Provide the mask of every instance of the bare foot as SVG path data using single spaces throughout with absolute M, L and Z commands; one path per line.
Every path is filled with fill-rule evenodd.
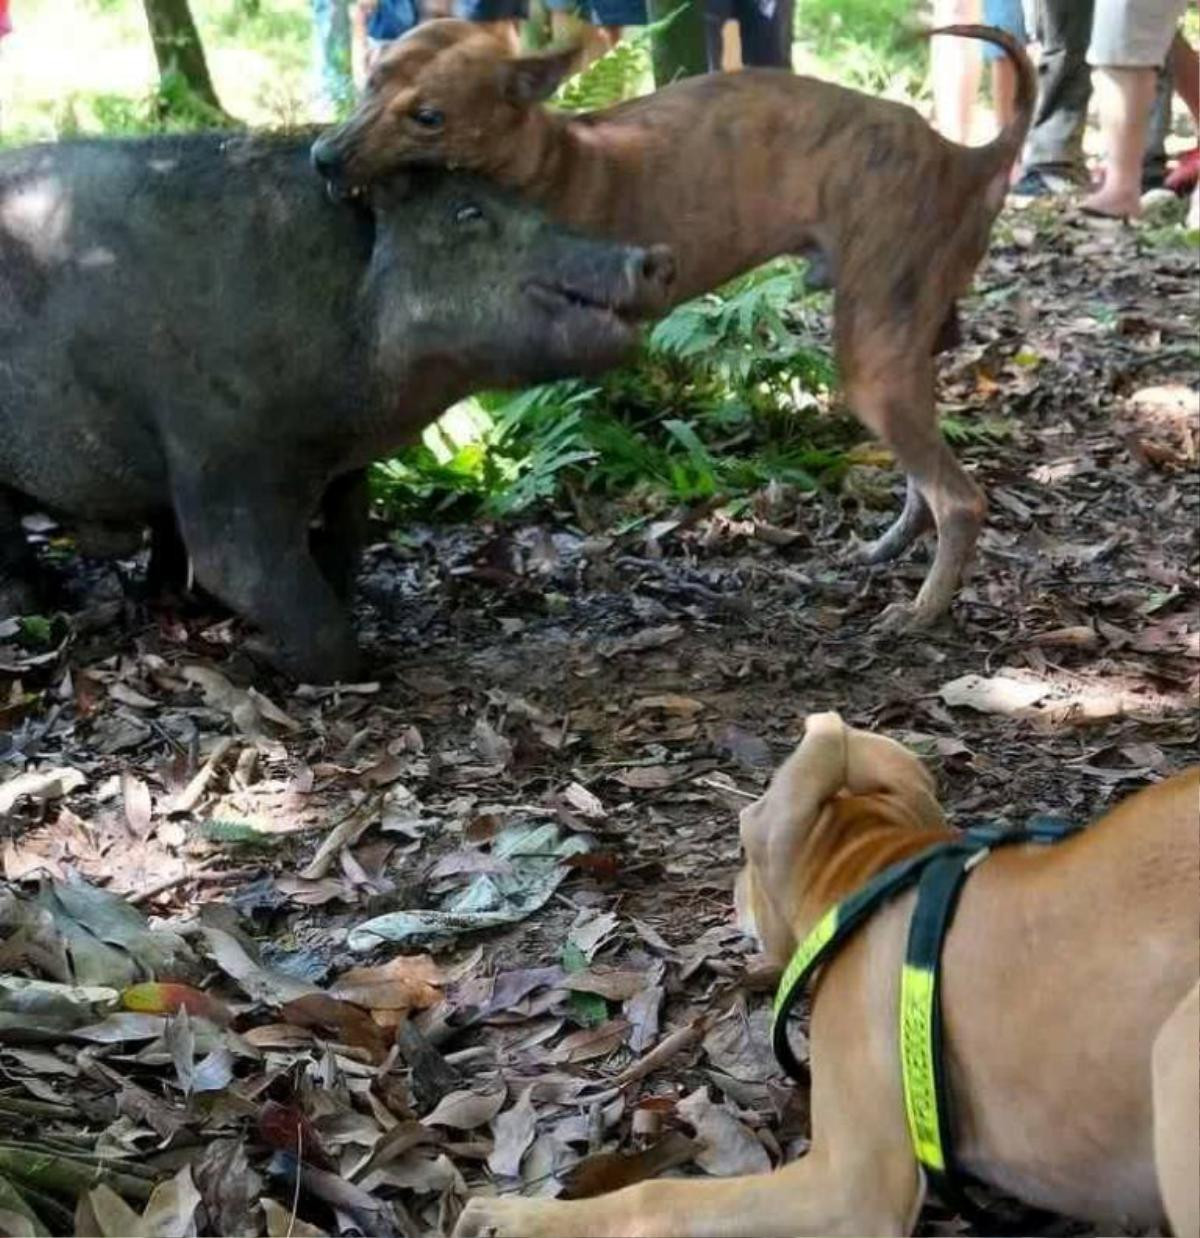
M 1140 194 L 1136 191 L 1130 194 L 1112 190 L 1107 186 L 1103 186 L 1099 189 L 1080 201 L 1080 209 L 1087 214 L 1118 219 L 1126 219 L 1135 218 L 1141 214 Z

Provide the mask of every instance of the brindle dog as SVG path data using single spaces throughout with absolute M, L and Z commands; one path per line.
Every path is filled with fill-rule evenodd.
M 938 537 L 936 556 L 914 605 L 891 609 L 889 623 L 927 624 L 947 612 L 973 552 L 986 508 L 985 497 L 945 444 L 936 422 L 933 357 L 982 256 L 1031 117 L 1037 85 L 1023 49 L 1006 33 L 981 25 L 955 25 L 932 31 L 999 44 L 1019 68 L 1016 119 L 989 145 L 970 149 L 945 141 L 910 107 L 776 69 L 691 77 L 648 96 L 598 112 L 575 116 L 541 107 L 573 66 L 575 50 L 512 58 L 469 23 L 447 20 L 420 25 L 380 58 L 354 116 L 314 144 L 315 167 L 335 186 L 352 192 L 404 164 L 442 164 L 479 171 L 526 195 L 569 224 L 621 240 L 670 244 L 677 258 L 676 298 L 687 299 L 779 254 L 821 252 L 835 288 L 835 348 L 845 394 L 856 415 L 892 449 L 908 477 L 907 502 L 895 523 L 862 554 L 871 564 L 894 559 L 933 523 Z

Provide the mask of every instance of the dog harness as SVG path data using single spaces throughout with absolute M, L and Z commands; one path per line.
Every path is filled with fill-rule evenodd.
M 772 1036 L 775 1055 L 789 1076 L 802 1080 L 806 1073 L 792 1051 L 788 1036 L 788 1019 L 811 977 L 846 941 L 856 928 L 883 904 L 916 884 L 917 902 L 911 920 L 900 988 L 899 1030 L 905 1111 L 915 1154 L 939 1198 L 958 1207 L 976 1211 L 958 1187 L 950 1135 L 949 1108 L 943 1060 L 939 975 L 942 948 L 966 875 L 996 847 L 1016 843 L 1053 843 L 1077 832 L 1081 828 L 1054 817 L 1036 817 L 1020 830 L 987 825 L 972 827 L 892 865 L 824 914 L 798 947 L 780 981 L 773 1009 Z

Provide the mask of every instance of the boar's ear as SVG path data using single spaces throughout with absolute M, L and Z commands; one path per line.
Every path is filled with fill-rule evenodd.
M 527 104 L 540 102 L 550 98 L 563 80 L 571 73 L 578 59 L 580 50 L 578 46 L 572 46 L 544 54 L 516 57 L 504 63 L 502 83 L 506 97 L 513 102 Z

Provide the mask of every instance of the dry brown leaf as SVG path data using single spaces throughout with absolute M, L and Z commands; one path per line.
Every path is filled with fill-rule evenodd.
M 125 819 L 133 838 L 145 841 L 151 829 L 152 809 L 151 794 L 145 782 L 127 770 L 121 773 L 121 788 Z
M 974 674 L 968 674 L 942 685 L 938 695 L 950 707 L 967 707 L 979 712 L 1012 715 L 1026 715 L 1039 702 L 1052 692 L 1050 684 L 1002 675 L 987 678 Z
M 280 1006 L 291 1000 L 319 992 L 316 986 L 264 966 L 252 958 L 240 941 L 232 934 L 223 929 L 212 926 L 204 926 L 202 932 L 213 958 L 224 972 L 238 983 L 250 997 L 274 1006 Z
M 659 712 L 691 718 L 704 711 L 706 707 L 705 703 L 695 698 L 676 694 L 661 694 L 640 698 L 634 702 L 632 708 L 632 712 Z
M 506 1098 L 507 1090 L 502 1083 L 477 1090 L 471 1089 L 455 1091 L 444 1096 L 433 1111 L 420 1120 L 427 1125 L 448 1127 L 459 1130 L 473 1130 L 492 1121 L 500 1111 Z
M 762 1144 L 725 1106 L 714 1104 L 709 1098 L 704 1086 L 677 1103 L 676 1112 L 694 1128 L 701 1146 L 695 1157 L 695 1162 L 709 1174 L 721 1177 L 765 1173 L 771 1169 L 770 1159 Z
M 618 926 L 618 918 L 614 913 L 606 911 L 584 911 L 577 919 L 568 932 L 568 940 L 579 949 L 586 959 L 590 961 L 601 945 L 614 933 Z
M 667 788 L 686 778 L 689 772 L 686 768 L 657 765 L 632 766 L 613 775 L 614 780 L 631 789 L 646 790 Z
M 363 1009 L 324 993 L 308 993 L 282 1005 L 281 1010 L 287 1021 L 298 1026 L 315 1028 L 338 1038 L 342 1043 L 363 1049 L 370 1055 L 373 1062 L 381 1062 L 387 1053 L 388 1037 Z
M 683 637 L 685 629 L 680 624 L 668 624 L 644 629 L 625 639 L 613 643 L 603 650 L 604 654 L 610 657 L 621 653 L 636 652 L 660 648 Z
M 246 1030 L 242 1035 L 242 1039 L 255 1048 L 283 1050 L 302 1050 L 311 1047 L 315 1039 L 313 1033 L 310 1029 L 287 1023 L 270 1023 Z
M 593 993 L 614 1001 L 624 1001 L 633 997 L 646 988 L 650 981 L 649 975 L 645 972 L 608 968 L 598 965 L 583 971 L 567 975 L 562 982 L 562 987 L 575 991 Z
M 18 774 L 0 783 L 0 815 L 7 814 L 22 797 L 43 801 L 60 798 L 85 785 L 88 780 L 80 770 L 64 766 Z
M 569 807 L 585 819 L 598 821 L 606 819 L 607 813 L 601 800 L 592 792 L 577 782 L 570 782 L 560 794 Z
M 343 973 L 329 989 L 331 996 L 373 1010 L 426 1009 L 441 1000 L 442 970 L 429 955 L 398 956 L 387 963 L 376 967 L 355 967 Z
M 513 745 L 507 738 L 498 732 L 483 718 L 478 718 L 474 726 L 474 740 L 476 748 L 485 760 L 503 769 L 511 763 L 514 753 Z
M 625 1003 L 623 1014 L 631 1024 L 629 1043 L 630 1050 L 635 1053 L 643 1053 L 657 1038 L 659 1027 L 659 1014 L 664 994 L 663 987 L 659 984 L 651 984 L 636 993 Z
M 378 796 L 373 796 L 344 817 L 325 838 L 312 860 L 298 875 L 305 880 L 318 880 L 326 877 L 341 849 L 353 845 L 369 827 L 380 819 L 382 802 Z
M 527 1087 L 521 1094 L 515 1105 L 495 1118 L 492 1123 L 494 1146 L 487 1162 L 489 1169 L 498 1176 L 512 1178 L 519 1176 L 521 1159 L 533 1140 L 536 1130 L 537 1119 L 532 1100 L 533 1087 Z
M 563 1198 L 583 1199 L 610 1192 L 663 1174 L 690 1161 L 702 1146 L 679 1131 L 672 1131 L 651 1146 L 632 1155 L 606 1151 L 583 1158 L 561 1174 Z
M 268 1238 L 329 1238 L 328 1231 L 299 1219 L 290 1209 L 270 1198 L 264 1198 L 260 1201 L 263 1212 Z
M 548 1061 L 575 1064 L 607 1056 L 624 1043 L 630 1029 L 629 1022 L 619 1018 L 610 1020 L 593 1029 L 584 1029 L 566 1036 L 548 1056 Z

